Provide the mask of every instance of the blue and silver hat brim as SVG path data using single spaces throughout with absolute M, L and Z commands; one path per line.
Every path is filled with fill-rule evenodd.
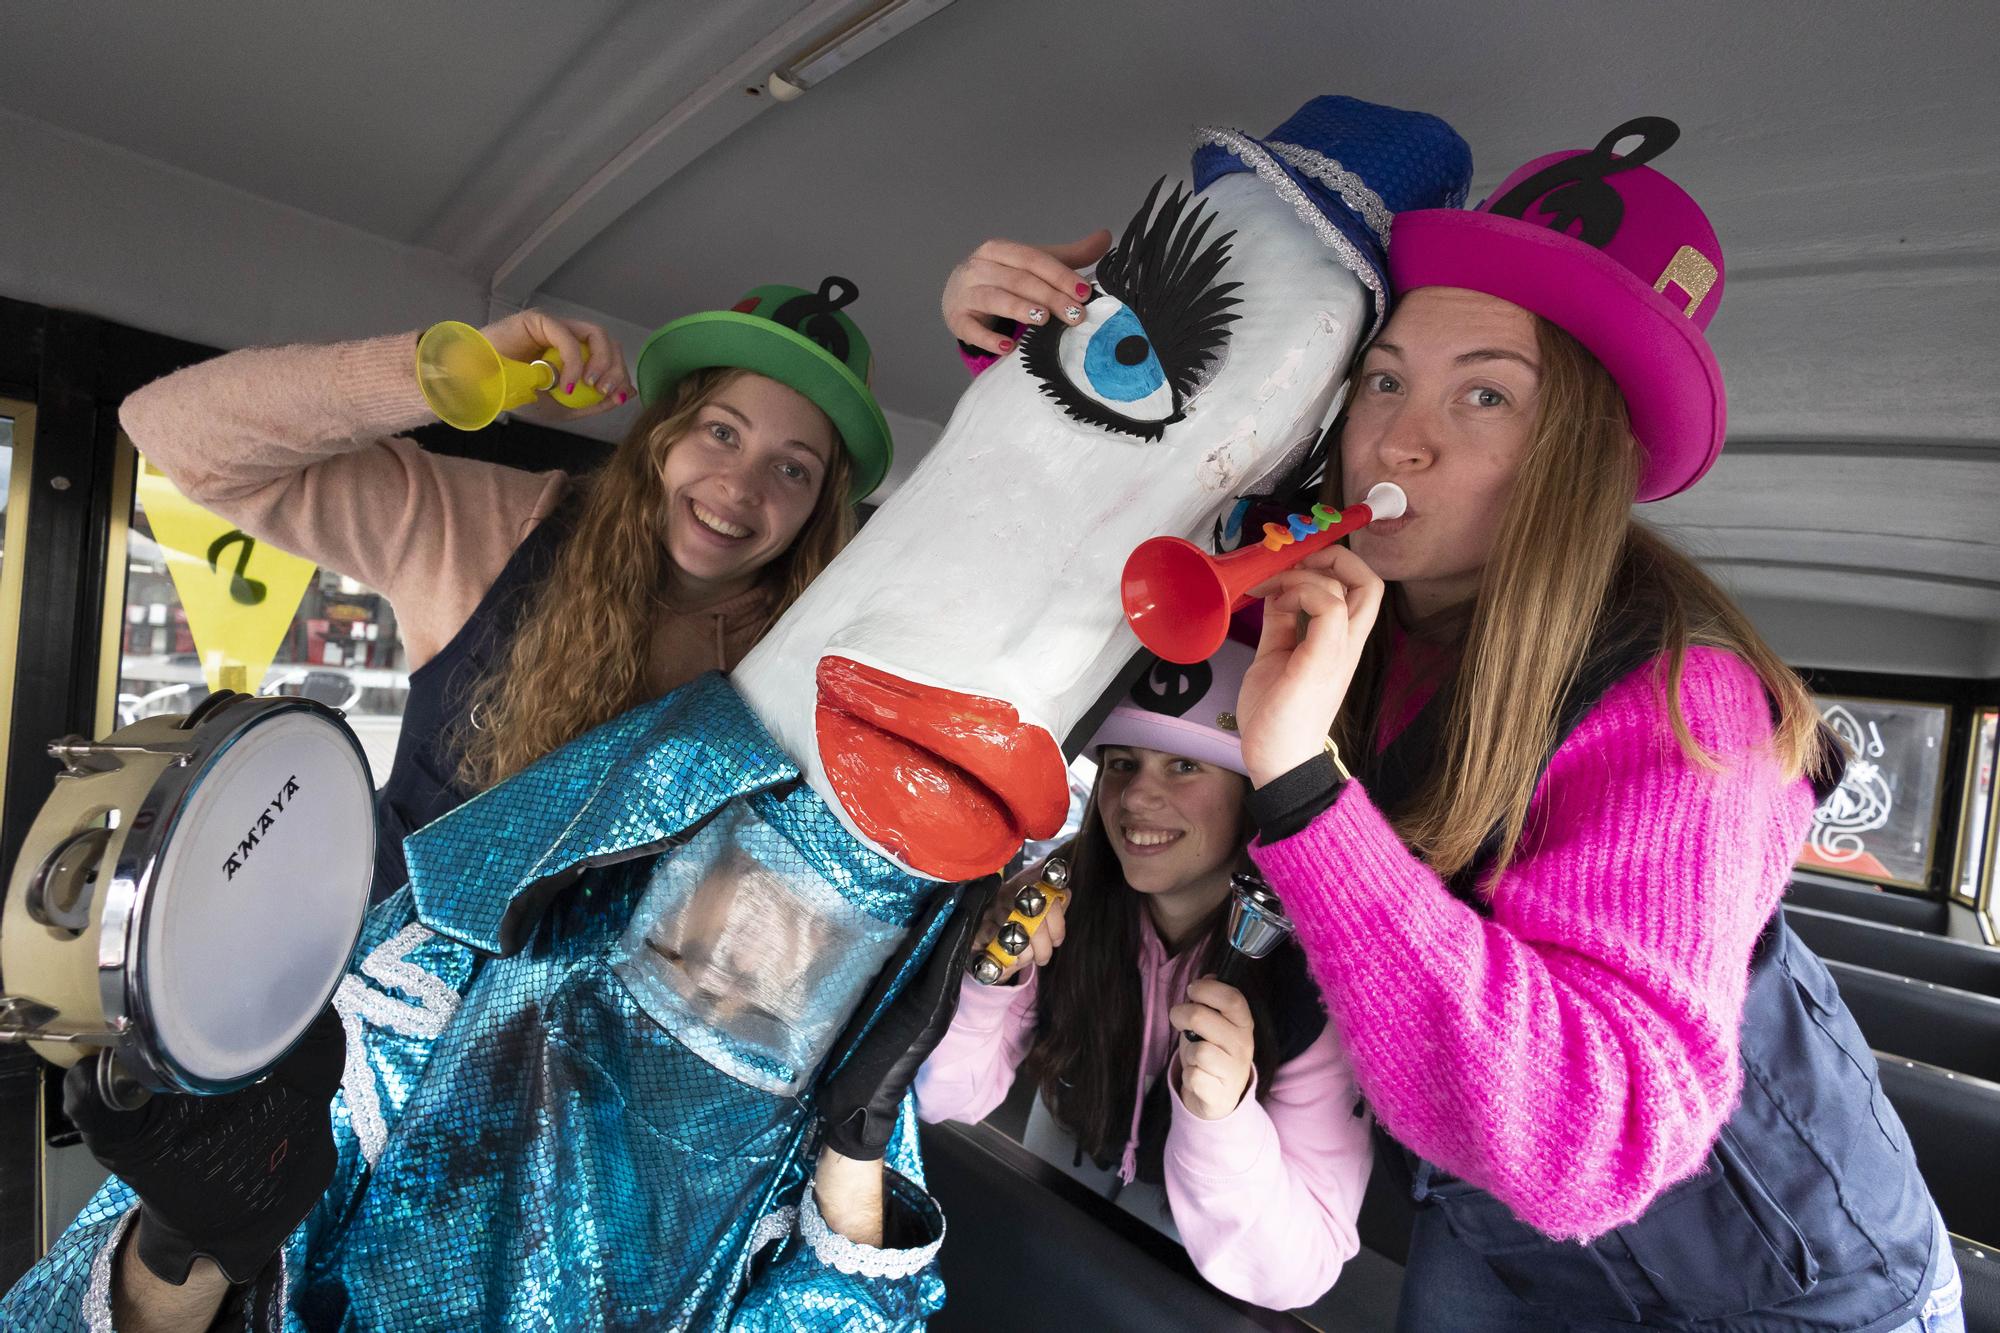
M 1192 170 L 1197 191 L 1231 172 L 1252 171 L 1284 199 L 1371 292 L 1374 313 L 1367 337 L 1373 339 L 1384 324 L 1389 307 L 1386 253 L 1394 215 L 1376 191 L 1337 160 L 1301 145 L 1275 140 L 1263 140 L 1228 127 L 1210 126 L 1196 130 Z

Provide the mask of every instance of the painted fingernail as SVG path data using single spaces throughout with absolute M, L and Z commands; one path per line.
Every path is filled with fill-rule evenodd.
M 629 395 L 627 391 L 620 390 L 616 395 L 616 402 L 622 406 L 628 399 Z
M 1063 313 L 1065 319 L 1071 322 L 1079 321 L 1082 318 L 1083 312 L 1080 307 L 1072 305 L 1066 308 Z
M 1088 297 L 1090 289 L 1088 285 L 1080 282 L 1076 286 L 1075 290 L 1076 294 L 1079 298 L 1084 298 Z
M 1000 353 L 1004 355 L 1012 350 L 1014 346 L 1014 341 L 1010 339 L 1000 341 L 999 348 Z
M 573 379 L 565 387 L 564 392 L 567 394 L 573 394 L 577 387 L 576 383 Z
M 1044 309 L 1037 307 L 1029 309 L 1026 315 L 1027 322 L 1038 324 L 1047 318 L 1047 313 Z

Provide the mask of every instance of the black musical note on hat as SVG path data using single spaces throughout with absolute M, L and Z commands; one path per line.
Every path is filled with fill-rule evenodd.
M 1624 202 L 1617 190 L 1606 182 L 1606 177 L 1651 162 L 1679 139 L 1679 126 L 1668 118 L 1637 117 L 1613 129 L 1590 151 L 1564 159 L 1528 177 L 1489 206 L 1489 213 L 1526 220 L 1526 209 L 1541 200 L 1538 212 L 1551 215 L 1550 228 L 1567 233 L 1577 222 L 1582 222 L 1581 241 L 1601 249 L 1614 238 L 1623 220 Z M 1619 141 L 1633 135 L 1642 135 L 1642 142 L 1633 153 L 1618 158 L 1611 152 Z
M 817 293 L 803 294 L 784 303 L 771 316 L 774 322 L 794 330 L 813 341 L 844 363 L 848 360 L 850 347 L 846 330 L 834 313 L 852 302 L 858 295 L 858 289 L 852 281 L 839 276 L 829 276 L 822 283 Z
M 1184 665 L 1163 661 L 1158 661 L 1134 683 L 1130 695 L 1134 703 L 1147 711 L 1178 718 L 1187 714 L 1210 689 L 1214 680 L 1213 668 L 1205 661 Z

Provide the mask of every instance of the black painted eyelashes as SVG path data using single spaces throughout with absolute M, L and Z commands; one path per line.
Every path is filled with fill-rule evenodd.
M 1183 419 L 1186 402 L 1226 342 L 1240 283 L 1217 281 L 1229 258 L 1232 232 L 1208 239 L 1216 214 L 1177 183 L 1162 203 L 1158 200 L 1167 178 L 1157 180 L 1118 243 L 1097 266 L 1098 293 L 1089 299 L 1085 321 L 1073 327 L 1054 322 L 1030 329 L 1022 338 L 1023 365 L 1047 395 L 1077 421 L 1148 440 L 1159 440 L 1168 426 Z

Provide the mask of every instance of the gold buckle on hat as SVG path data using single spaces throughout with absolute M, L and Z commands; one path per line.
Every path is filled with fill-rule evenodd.
M 1688 298 L 1684 314 L 1691 319 L 1711 290 L 1719 275 L 1713 263 L 1692 245 L 1683 245 L 1672 258 L 1655 283 L 1654 290 L 1663 294 L 1670 283 L 1679 287 Z

